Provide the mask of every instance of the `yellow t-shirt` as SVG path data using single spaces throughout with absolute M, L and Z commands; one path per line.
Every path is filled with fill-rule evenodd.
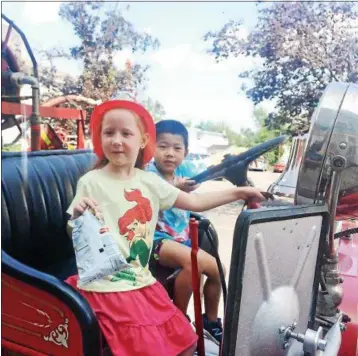
M 97 201 L 103 214 L 105 223 L 114 239 L 116 240 L 123 255 L 130 264 L 131 268 L 89 283 L 81 287 L 83 290 L 99 292 L 112 292 L 134 290 L 153 284 L 155 280 L 148 267 L 159 210 L 165 210 L 173 206 L 179 194 L 179 190 L 168 183 L 156 174 L 136 169 L 134 178 L 127 180 L 121 180 L 100 169 L 96 169 L 85 174 L 78 182 L 76 194 L 67 212 L 72 215 L 73 209 L 81 197 L 90 197 Z

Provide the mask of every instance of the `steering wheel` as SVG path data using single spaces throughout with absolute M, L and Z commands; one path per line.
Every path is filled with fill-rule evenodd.
M 247 186 L 247 173 L 249 164 L 263 154 L 271 150 L 277 146 L 285 142 L 289 137 L 285 135 L 281 136 L 277 137 L 258 145 L 238 155 L 229 155 L 224 158 L 220 164 L 210 167 L 203 172 L 191 178 L 197 184 L 202 182 L 219 178 L 224 178 L 237 186 Z

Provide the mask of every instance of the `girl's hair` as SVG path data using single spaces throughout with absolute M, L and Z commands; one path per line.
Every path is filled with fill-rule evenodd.
M 97 160 L 94 165 L 90 170 L 100 169 L 106 166 L 109 162 L 109 161 L 105 156 L 104 158 L 98 159 Z M 144 169 L 143 156 L 143 151 L 141 148 L 140 150 L 135 164 L 135 168 Z M 136 113 L 130 110 L 127 111 L 129 111 L 133 114 L 137 122 L 137 124 L 142 134 L 143 134 L 144 130 L 144 128 L 140 118 Z M 102 122 L 101 125 L 102 127 Z

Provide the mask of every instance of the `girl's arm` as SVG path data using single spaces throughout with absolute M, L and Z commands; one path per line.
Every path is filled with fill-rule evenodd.
M 257 202 L 262 202 L 265 198 L 261 193 L 259 189 L 251 187 L 235 187 L 221 191 L 207 193 L 193 194 L 189 194 L 180 190 L 176 201 L 174 204 L 175 207 L 180 209 L 193 211 L 196 212 L 200 212 L 212 209 L 217 207 L 223 205 L 239 200 L 251 200 Z

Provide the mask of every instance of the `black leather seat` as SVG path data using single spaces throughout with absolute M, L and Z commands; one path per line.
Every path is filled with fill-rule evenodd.
M 67 216 L 66 210 L 73 198 L 79 177 L 93 164 L 95 157 L 91 151 L 82 150 L 74 151 L 64 151 L 49 151 L 31 152 L 24 155 L 20 152 L 2 152 L 2 194 L 1 198 L 2 242 L 2 344 L 12 350 L 18 350 L 18 344 L 24 353 L 36 350 L 45 354 L 62 355 L 90 355 L 97 356 L 102 353 L 102 337 L 96 317 L 86 300 L 63 280 L 70 275 L 76 273 L 76 267 L 72 242 L 66 233 Z M 47 329 L 41 326 L 43 322 L 40 315 L 49 315 Z M 26 323 L 22 323 L 23 313 L 28 313 Z M 31 306 L 24 309 L 24 305 Z
M 66 235 L 66 225 L 68 218 L 66 211 L 74 196 L 77 182 L 80 176 L 84 174 L 93 164 L 96 156 L 90 151 L 83 150 L 73 151 L 48 151 L 32 152 L 25 156 L 18 152 L 2 153 L 2 249 L 19 261 L 38 270 L 49 273 L 61 279 L 66 279 L 69 275 L 77 273 L 72 243 L 71 239 Z

